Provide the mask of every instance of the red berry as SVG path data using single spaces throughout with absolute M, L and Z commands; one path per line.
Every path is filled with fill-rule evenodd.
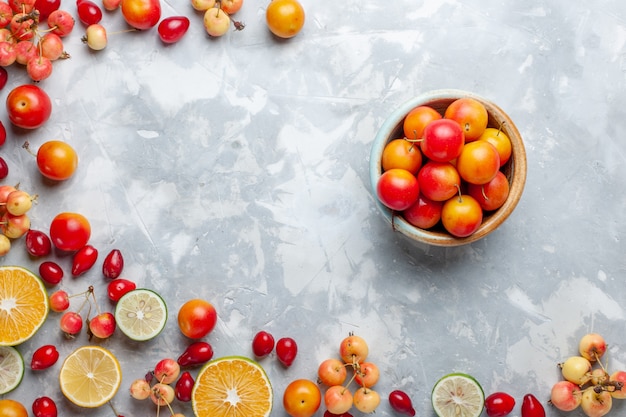
M 0 179 L 3 179 L 7 177 L 9 173 L 9 168 L 5 160 L 1 157 L 0 158 Z
M 526 394 L 523 399 L 521 410 L 521 417 L 545 417 L 545 410 L 543 406 L 533 394 Z
M 389 395 L 389 402 L 391 406 L 395 411 L 408 416 L 415 416 L 416 413 L 413 407 L 410 397 L 404 392 L 400 390 L 393 390 Z
M 43 396 L 35 399 L 32 405 L 32 410 L 35 417 L 57 417 L 57 407 L 54 401 L 50 397 Z
M 273 336 L 269 333 L 265 331 L 259 331 L 253 339 L 252 345 L 253 353 L 257 358 L 261 358 L 266 356 L 271 353 L 274 348 L 275 343 Z
M 33 354 L 31 362 L 31 369 L 36 370 L 42 370 L 50 367 L 55 364 L 59 357 L 59 353 L 54 345 L 44 345 L 37 349 Z
M 7 134 L 6 133 L 6 129 L 3 124 L 0 120 L 0 146 L 1 146 L 5 143 Z M 1 71 L 7 71 L 3 68 L 5 67 L 0 67 L 0 90 L 4 86 L 2 83 L 2 73 Z M 6 77 L 4 81 L 6 84 Z
M 513 409 L 515 405 L 515 401 L 513 397 L 506 393 L 502 392 L 495 392 L 487 397 L 485 400 L 485 408 L 486 414 L 490 417 L 502 417 L 508 415 Z
M 201 341 L 197 341 L 190 344 L 186 349 L 179 357 L 177 361 L 180 366 L 194 366 L 203 364 L 209 361 L 213 356 L 213 350 L 210 344 L 206 342 Z
M 30 255 L 38 257 L 50 255 L 52 245 L 50 239 L 47 234 L 43 232 L 38 230 L 30 229 L 26 234 L 25 241 L 25 245 L 27 250 Z
M 163 19 L 158 26 L 158 34 L 162 42 L 169 44 L 174 43 L 180 40 L 184 35 L 187 31 L 190 25 L 190 22 L 188 18 L 184 16 L 173 16 Z
M 94 265 L 96 261 L 98 256 L 98 252 L 96 248 L 91 245 L 87 244 L 76 252 L 73 258 L 72 269 L 71 273 L 75 277 L 80 275 L 86 272 Z
M 42 279 L 47 283 L 52 285 L 56 285 L 63 279 L 64 273 L 62 269 L 59 265 L 54 262 L 50 261 L 44 261 L 39 267 L 39 273 Z
M 291 366 L 296 357 L 297 353 L 297 345 L 294 339 L 287 337 L 278 340 L 276 344 L 276 353 L 280 362 L 287 367 Z
M 102 271 L 104 276 L 109 279 L 114 279 L 119 277 L 123 269 L 124 265 L 124 260 L 121 252 L 117 249 L 112 249 L 106 257 L 103 263 Z
M 129 292 L 136 288 L 136 284 L 128 279 L 118 278 L 113 280 L 108 284 L 107 289 L 108 296 L 111 301 L 116 302 L 124 295 Z
M 191 401 L 191 396 L 193 388 L 195 382 L 192 376 L 189 371 L 184 371 L 181 375 L 176 383 L 175 388 L 175 394 L 176 398 L 180 401 L 187 402 Z
M 88 26 L 92 24 L 96 24 L 101 21 L 103 16 L 102 11 L 99 6 L 95 3 L 89 0 L 82 0 L 79 2 L 77 2 L 77 11 L 79 19 L 84 25 Z

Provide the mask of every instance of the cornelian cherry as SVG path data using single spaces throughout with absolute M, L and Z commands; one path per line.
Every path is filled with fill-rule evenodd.
M 276 353 L 280 362 L 286 367 L 291 366 L 296 357 L 297 353 L 297 345 L 294 339 L 287 337 L 285 337 L 278 340 L 276 344 Z
M 275 344 L 273 336 L 269 333 L 265 331 L 259 331 L 254 337 L 252 343 L 252 347 L 254 355 L 258 358 L 264 357 L 271 353 L 274 348 L 274 344 Z
M 59 353 L 54 345 L 44 345 L 37 349 L 33 354 L 31 362 L 31 369 L 36 370 L 42 370 L 50 367 L 55 364 L 59 357 Z
M 185 350 L 179 357 L 177 361 L 179 365 L 185 367 L 189 367 L 203 364 L 209 361 L 213 356 L 213 351 L 212 347 L 209 343 L 202 341 L 198 341 L 190 344 Z
M 190 22 L 188 18 L 184 16 L 171 16 L 162 20 L 159 24 L 157 30 L 158 30 L 158 34 L 162 42 L 169 44 L 177 42 L 184 36 L 190 26 Z

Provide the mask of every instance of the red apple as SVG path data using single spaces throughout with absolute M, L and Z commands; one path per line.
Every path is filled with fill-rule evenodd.
M 160 19 L 161 15 L 161 9 L 160 0 L 121 0 L 121 6 L 122 14 L 126 22 L 133 27 L 140 30 L 146 30 L 156 26 Z
M 429 199 L 422 194 L 420 194 L 416 202 L 410 207 L 403 211 L 403 216 L 407 222 L 419 228 L 428 229 L 435 226 L 440 221 L 441 217 L 443 202 Z
M 458 193 L 461 184 L 461 180 L 458 172 L 454 166 L 448 162 L 444 162 L 428 161 L 419 171 L 417 177 L 420 189 L 424 196 L 435 201 L 443 201 L 447 200 Z
M 476 200 L 472 197 L 468 195 L 460 195 L 447 200 L 443 205 L 442 209 L 441 220 L 444 227 L 450 234 L 456 237 L 467 237 L 473 234 L 478 229 L 481 224 L 483 216 L 482 209 Z
M 417 199 L 419 194 L 419 184 L 415 176 L 407 170 L 395 168 L 384 172 L 379 179 L 377 185 L 376 190 L 378 198 L 384 205 L 393 210 L 400 211 L 404 210 L 411 206 Z
M 581 356 L 592 362 L 599 360 L 603 356 L 607 349 L 607 344 L 604 338 L 600 334 L 594 333 L 588 333 L 581 338 L 579 342 L 579 352 Z
M 105 339 L 111 336 L 114 332 L 116 328 L 116 324 L 114 315 L 109 312 L 104 312 L 96 316 L 89 321 L 89 328 L 92 334 L 98 338 Z

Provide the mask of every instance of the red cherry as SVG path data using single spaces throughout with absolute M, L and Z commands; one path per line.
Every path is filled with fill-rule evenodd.
M 104 276 L 109 279 L 114 279 L 119 277 L 123 269 L 124 264 L 124 260 L 121 251 L 117 249 L 112 249 L 106 257 L 103 263 L 102 271 Z
M 27 250 L 30 255 L 37 257 L 46 256 L 50 254 L 52 245 L 50 239 L 47 234 L 43 232 L 38 230 L 30 229 L 27 233 L 25 239 L 25 245 Z
M 415 416 L 416 413 L 413 407 L 410 397 L 404 392 L 400 390 L 393 390 L 389 395 L 389 402 L 392 408 L 396 411 L 402 414 L 409 416 Z
M 46 261 L 39 265 L 39 273 L 41 277 L 47 284 L 54 285 L 58 284 L 63 279 L 64 273 L 62 269 L 59 265 L 54 262 L 50 261 Z
M 87 26 L 99 23 L 102 19 L 103 14 L 101 8 L 95 3 L 90 0 L 82 0 L 77 3 L 77 11 L 79 19 L 83 24 Z
M 96 248 L 91 245 L 87 244 L 76 252 L 73 258 L 72 266 L 72 270 L 71 272 L 74 277 L 78 276 L 86 272 L 94 265 L 96 261 L 98 256 L 98 252 Z
M 532 394 L 526 394 L 523 399 L 521 410 L 521 417 L 545 417 L 545 410 L 543 406 L 536 397 Z
M 136 288 L 136 284 L 128 279 L 118 278 L 113 280 L 108 284 L 107 289 L 108 296 L 111 301 L 116 302 L 124 295 L 129 292 Z
M 297 345 L 294 339 L 287 337 L 278 340 L 276 344 L 276 353 L 280 362 L 287 367 L 291 366 L 296 357 L 297 353 Z

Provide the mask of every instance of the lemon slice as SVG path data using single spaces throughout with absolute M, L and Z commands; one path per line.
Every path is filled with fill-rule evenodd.
M 149 340 L 157 336 L 164 329 L 167 319 L 167 307 L 162 297 L 154 291 L 147 289 L 136 289 L 129 292 L 120 298 L 116 306 L 115 313 L 116 324 L 121 331 L 132 340 L 139 341 L 144 341 Z
M 35 334 L 43 324 L 48 314 L 48 298 L 46 289 L 42 281 L 31 272 L 24 268 L 17 266 L 0 266 L 0 330 L 0 346 L 15 346 L 27 340 Z
M 114 397 L 120 386 L 122 379 L 121 367 L 116 357 L 108 350 L 99 346 L 83 346 L 78 348 L 67 357 L 62 365 L 59 377 L 60 388 L 65 397 L 75 405 L 87 408 L 94 408 L 105 404 Z
M 10 347 L 0 346 L 0 395 L 8 393 L 17 387 L 22 380 L 25 368 L 23 358 L 17 349 Z
M 196 417 L 265 417 L 270 416 L 273 402 L 273 391 L 268 377 L 263 368 L 256 362 L 248 358 L 236 356 L 230 356 L 213 360 L 205 365 L 199 372 L 192 393 L 192 407 Z
M 484 406 L 484 392 L 481 386 L 472 376 L 461 373 L 452 373 L 441 378 L 435 385 L 432 391 L 431 398 L 432 405 L 435 412 L 439 417 L 480 417 Z

